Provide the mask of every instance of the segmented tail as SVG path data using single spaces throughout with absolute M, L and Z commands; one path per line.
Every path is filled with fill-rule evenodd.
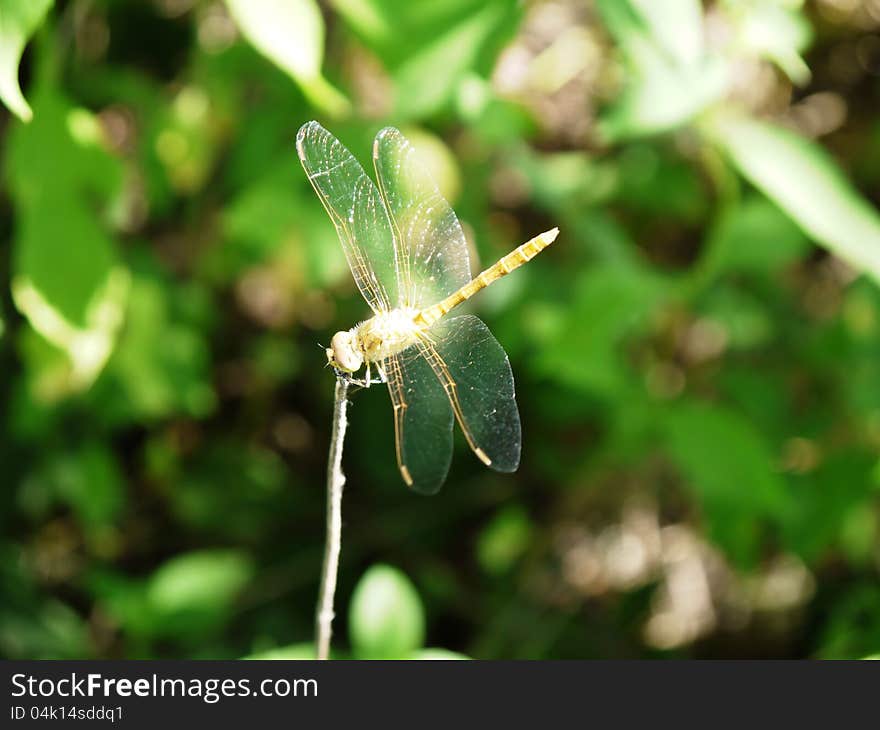
M 533 238 L 502 258 L 490 267 L 442 301 L 423 310 L 416 316 L 415 321 L 420 324 L 429 327 L 452 309 L 494 282 L 526 263 L 551 244 L 559 234 L 559 228 L 554 228 Z

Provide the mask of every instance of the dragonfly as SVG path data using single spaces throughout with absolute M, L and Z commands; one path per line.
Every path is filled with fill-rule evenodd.
M 326 352 L 327 362 L 340 376 L 367 387 L 374 382 L 386 382 L 393 407 L 396 461 L 405 485 L 428 495 L 438 491 L 447 477 L 453 450 L 453 421 L 457 421 L 472 452 L 487 466 L 502 473 L 518 469 L 521 452 L 521 424 L 516 402 L 513 376 L 507 354 L 482 321 L 474 315 L 446 316 L 461 303 L 534 257 L 557 238 L 558 227 L 535 236 L 472 279 L 466 238 L 458 218 L 421 162 L 414 147 L 397 128 L 386 127 L 376 135 L 371 154 L 378 186 L 341 142 L 314 120 L 301 126 L 296 139 L 297 152 L 307 176 L 336 229 L 354 280 L 373 315 L 350 329 L 335 333 Z M 363 367 L 366 375 L 362 381 L 352 378 Z

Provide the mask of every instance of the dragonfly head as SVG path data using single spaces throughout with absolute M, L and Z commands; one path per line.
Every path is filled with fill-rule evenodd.
M 352 373 L 360 369 L 364 361 L 363 355 L 358 346 L 354 330 L 336 332 L 331 341 L 330 347 L 325 350 L 329 364 L 336 369 Z

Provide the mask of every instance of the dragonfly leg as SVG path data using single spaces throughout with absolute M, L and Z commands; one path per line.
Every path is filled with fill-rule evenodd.
M 350 386 L 364 387 L 364 383 L 363 381 L 352 377 L 350 373 L 336 368 L 333 368 L 336 378 L 345 381 Z
M 364 379 L 355 378 L 348 372 L 333 368 L 337 378 L 344 380 L 348 385 L 360 388 L 368 388 L 372 385 L 387 382 L 384 372 L 378 367 L 380 378 L 373 378 L 369 368 Z

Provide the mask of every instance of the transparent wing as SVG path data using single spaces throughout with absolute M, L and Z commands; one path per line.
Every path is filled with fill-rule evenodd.
M 521 427 L 515 397 L 513 376 L 506 353 L 481 320 L 471 314 L 445 320 L 441 320 L 428 332 L 432 342 L 418 344 L 419 348 L 443 386 L 458 421 L 472 450 L 485 464 L 498 471 L 507 472 L 515 471 L 519 464 L 521 448 Z
M 397 129 L 389 127 L 380 131 L 374 141 L 373 156 L 379 188 L 390 215 L 397 245 L 400 271 L 398 306 L 426 307 L 439 301 L 460 288 L 470 280 L 471 274 L 466 240 L 461 226 L 449 203 L 443 198 L 409 142 Z
M 394 243 L 388 214 L 376 186 L 347 148 L 317 122 L 313 121 L 301 126 L 297 136 L 297 148 L 300 159 L 308 177 L 335 226 L 356 284 L 373 311 L 387 311 L 397 304 L 399 297 Z
M 433 494 L 439 490 L 447 476 L 452 454 L 452 411 L 443 389 L 428 364 L 415 347 L 382 362 L 394 410 L 395 439 L 397 462 L 405 483 L 420 493 Z

